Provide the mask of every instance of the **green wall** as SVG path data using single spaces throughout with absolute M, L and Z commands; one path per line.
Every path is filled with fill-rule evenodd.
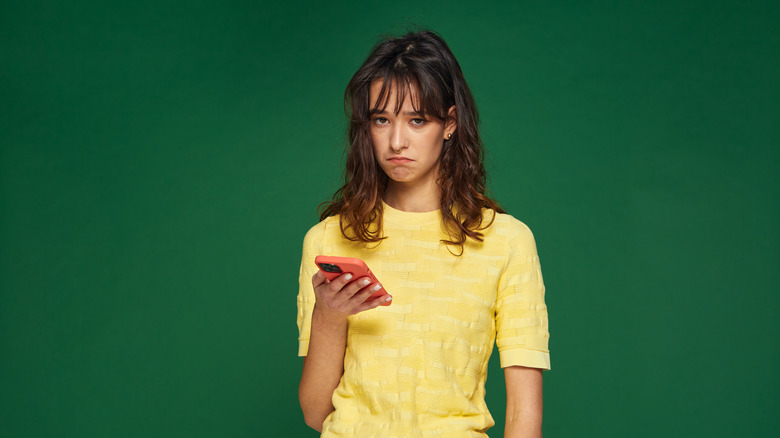
M 0 17 L 0 437 L 186 437 L 316 436 L 304 426 L 296 398 L 301 361 L 296 356 L 295 298 L 302 236 L 316 221 L 316 207 L 339 186 L 345 120 L 341 104 L 344 87 L 379 35 L 419 25 L 440 31 L 458 57 L 481 110 L 492 194 L 535 232 L 545 277 L 550 315 L 552 371 L 545 373 L 545 435 L 623 437 L 766 436 L 780 427 L 779 257 L 780 121 L 779 3 L 710 1 L 480 2 L 354 2 L 350 7 L 316 2 L 182 1 L 78 2 L 1 2 Z M 502 436 L 503 379 L 496 360 L 491 361 L 487 400 L 498 423 L 490 435 Z

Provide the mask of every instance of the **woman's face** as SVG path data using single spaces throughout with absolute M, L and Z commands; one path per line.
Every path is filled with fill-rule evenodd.
M 416 98 L 416 91 L 413 85 L 401 107 L 399 114 L 394 114 L 396 99 L 395 84 L 389 90 L 389 99 L 384 109 L 371 114 L 371 122 L 370 129 L 375 155 L 379 165 L 392 181 L 408 185 L 433 185 L 438 177 L 439 159 L 444 141 L 455 129 L 455 106 L 450 108 L 451 121 L 446 124 L 434 118 L 423 119 L 414 109 L 411 99 Z M 377 80 L 372 83 L 370 90 L 371 109 L 375 107 L 382 85 L 382 80 Z

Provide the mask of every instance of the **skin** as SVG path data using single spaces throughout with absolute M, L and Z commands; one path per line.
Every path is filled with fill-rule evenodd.
M 368 299 L 375 290 L 371 287 L 363 287 L 371 281 L 367 277 L 359 278 L 352 281 L 351 275 L 345 274 L 329 282 L 320 270 L 312 278 L 316 300 L 312 315 L 311 330 L 308 354 L 304 358 L 302 376 L 299 387 L 299 398 L 306 424 L 321 433 L 324 419 L 334 410 L 331 400 L 333 392 L 337 387 L 343 373 L 343 359 L 346 348 L 347 316 L 375 308 L 384 302 L 391 300 L 392 296 L 384 296 Z
M 504 367 L 507 396 L 507 406 L 504 438 L 542 438 L 542 414 L 543 410 L 542 383 L 542 369 L 517 366 Z
M 396 91 L 391 88 L 387 104 L 381 112 L 372 114 L 370 131 L 374 148 L 375 155 L 380 167 L 389 177 L 388 186 L 383 198 L 387 204 L 402 211 L 419 212 L 433 211 L 439 209 L 441 191 L 436 181 L 439 171 L 439 160 L 444 140 L 456 130 L 455 106 L 450 107 L 446 123 L 433 118 L 425 119 L 415 112 L 411 99 L 407 97 L 397 115 L 392 112 L 396 104 Z M 373 81 L 370 90 L 370 100 L 375 103 L 382 86 L 382 81 Z M 415 98 L 415 91 L 411 90 L 411 98 Z
M 415 113 L 409 95 L 396 115 L 392 111 L 395 107 L 395 93 L 392 89 L 385 110 L 372 115 L 370 132 L 377 162 L 390 179 L 384 196 L 385 202 L 396 209 L 412 212 L 424 212 L 438 210 L 442 191 L 436 182 L 439 170 L 439 160 L 444 140 L 456 130 L 455 107 L 449 108 L 447 120 L 443 122 L 436 119 L 424 119 Z M 299 388 L 299 398 L 306 424 L 321 433 L 324 419 L 334 410 L 331 398 L 343 374 L 343 361 L 346 348 L 347 318 L 351 315 L 373 309 L 393 297 L 387 296 L 368 298 L 375 290 L 367 286 L 368 278 L 351 279 L 348 273 L 329 282 L 319 270 L 312 278 L 316 302 L 313 310 L 308 354 L 304 359 L 302 376 Z M 505 438 L 541 437 L 542 407 L 542 370 L 511 365 L 505 368 L 507 403 Z M 370 95 L 371 103 L 376 102 L 381 86 L 381 80 L 371 84 Z M 411 95 L 412 100 L 416 94 L 413 88 Z

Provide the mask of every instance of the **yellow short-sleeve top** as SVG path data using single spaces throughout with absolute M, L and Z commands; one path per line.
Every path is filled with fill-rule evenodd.
M 306 356 L 308 349 L 311 316 L 315 299 L 310 278 L 318 271 L 313 259 L 319 254 L 363 258 L 393 299 L 392 304 L 360 313 L 349 318 L 343 376 L 332 398 L 335 409 L 323 424 L 322 437 L 485 437 L 485 430 L 495 425 L 484 400 L 488 360 L 496 341 L 502 367 L 516 365 L 550 370 L 548 319 L 544 298 L 545 290 L 534 238 L 527 225 L 506 214 L 496 214 L 493 224 L 485 230 L 483 243 L 468 239 L 461 256 L 455 256 L 440 240 L 448 237 L 443 233 L 440 211 L 410 214 L 383 204 L 383 242 L 368 246 L 347 240 L 341 234 L 338 217 L 327 218 L 310 229 L 304 239 L 298 298 L 299 356 Z M 495 214 L 492 210 L 485 210 L 486 221 Z

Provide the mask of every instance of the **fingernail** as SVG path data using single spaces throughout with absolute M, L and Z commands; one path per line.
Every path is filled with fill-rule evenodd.
M 351 275 L 353 274 L 346 274 L 345 278 L 347 281 L 351 280 L 353 276 Z
M 364 286 L 369 284 L 372 281 L 369 279 L 365 279 L 361 281 Z
M 383 287 L 379 284 L 375 284 L 377 285 L 374 285 L 372 289 L 373 291 L 377 291 L 381 289 Z
M 383 301 L 388 302 L 392 300 L 392 296 L 389 296 Z

